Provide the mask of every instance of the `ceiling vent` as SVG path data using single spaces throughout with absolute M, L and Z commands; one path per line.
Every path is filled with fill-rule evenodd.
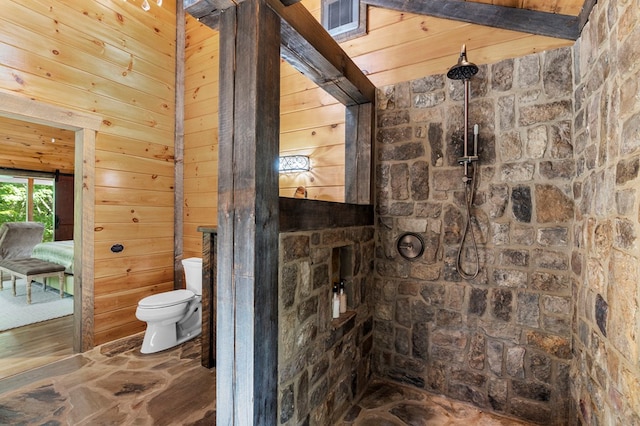
M 340 35 L 352 32 L 360 27 L 360 0 L 322 0 L 322 23 L 325 29 L 334 37 Z

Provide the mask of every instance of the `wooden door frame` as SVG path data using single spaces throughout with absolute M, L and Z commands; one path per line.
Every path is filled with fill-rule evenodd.
M 0 116 L 7 117 L 33 123 L 42 124 L 75 132 L 74 190 L 75 194 L 74 212 L 74 327 L 73 348 L 75 352 L 85 351 L 94 347 L 94 235 L 95 189 L 95 145 L 96 133 L 102 122 L 102 118 L 97 115 L 81 111 L 76 111 L 60 106 L 45 103 L 12 93 L 0 92 Z

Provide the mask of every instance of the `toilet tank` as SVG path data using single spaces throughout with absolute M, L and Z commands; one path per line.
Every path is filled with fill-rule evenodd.
M 202 294 L 202 258 L 192 257 L 194 258 L 187 258 L 182 260 L 182 264 L 185 272 L 186 288 L 194 292 L 195 294 L 200 295 Z

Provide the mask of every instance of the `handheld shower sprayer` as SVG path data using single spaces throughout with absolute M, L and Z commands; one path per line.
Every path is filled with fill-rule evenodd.
M 479 125 L 475 124 L 473 128 L 473 152 L 469 155 L 468 125 L 469 81 L 478 71 L 478 67 L 474 64 L 468 61 L 466 55 L 466 45 L 463 44 L 457 64 L 450 68 L 447 74 L 448 78 L 454 80 L 463 80 L 464 86 L 464 103 L 463 156 L 458 158 L 458 163 L 464 165 L 464 175 L 463 180 L 465 192 L 465 201 L 467 213 L 467 218 L 457 255 L 457 259 L 456 268 L 459 274 L 463 279 L 470 280 L 476 278 L 479 272 L 479 257 L 478 250 L 473 228 L 471 225 L 471 207 L 474 196 L 476 184 L 476 176 L 477 166 L 473 166 L 473 173 L 470 177 L 469 170 L 469 165 L 479 160 L 478 151 Z M 475 269 L 473 273 L 468 273 L 463 269 L 461 260 L 464 244 L 470 230 L 475 257 Z

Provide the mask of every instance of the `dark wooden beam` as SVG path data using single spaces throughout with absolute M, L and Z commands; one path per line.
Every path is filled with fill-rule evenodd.
M 375 98 L 375 87 L 332 37 L 301 3 L 285 7 L 280 0 L 266 0 L 282 19 L 282 45 L 281 54 L 290 64 L 332 95 L 339 101 L 347 106 L 373 102 Z
M 183 0 L 184 10 L 195 18 L 199 19 L 206 16 L 214 14 L 219 14 L 220 11 L 230 7 L 235 6 L 236 2 L 229 0 Z
M 347 77 L 323 56 L 307 41 L 303 38 L 291 27 L 283 22 L 283 43 L 281 47 L 281 56 L 291 65 L 343 104 L 349 106 L 369 102 L 367 95 L 363 94 Z
M 286 198 L 282 197 L 279 199 L 280 217 L 280 232 L 284 232 L 305 231 L 344 227 L 374 225 L 374 213 L 372 205 L 361 205 L 340 203 L 316 200 Z
M 421 15 L 425 15 L 516 31 L 565 39 L 575 40 L 580 36 L 579 17 L 488 4 L 457 0 L 362 0 L 369 5 Z
M 218 173 L 218 266 L 216 370 L 217 378 L 217 424 L 234 425 L 277 425 L 278 270 L 279 246 L 278 176 L 276 167 L 279 149 L 280 52 L 280 18 L 263 0 L 247 0 L 234 7 L 225 9 L 220 16 L 220 82 L 219 135 L 219 162 L 226 167 L 220 167 Z

